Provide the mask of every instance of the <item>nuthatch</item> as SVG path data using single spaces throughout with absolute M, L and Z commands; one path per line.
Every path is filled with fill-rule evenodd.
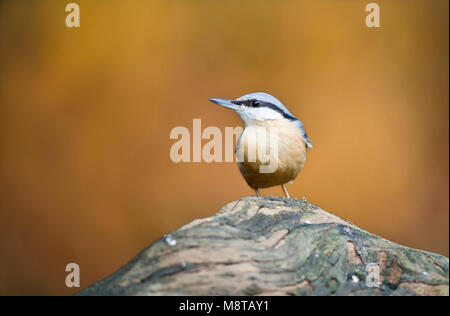
M 234 110 L 244 122 L 245 127 L 238 139 L 235 152 L 238 157 L 243 157 L 243 160 L 238 159 L 238 165 L 241 173 L 249 186 L 254 189 L 257 196 L 259 195 L 259 188 L 264 188 L 281 185 L 286 197 L 290 197 L 285 184 L 295 179 L 300 171 L 304 166 L 306 159 L 306 152 L 312 145 L 306 133 L 302 122 L 292 115 L 286 107 L 276 98 L 266 93 L 258 92 L 244 95 L 234 100 L 211 98 L 210 101 L 227 108 Z M 277 136 L 277 149 L 276 156 L 273 158 L 277 160 L 277 167 L 275 171 L 270 173 L 262 173 L 260 167 L 265 163 L 260 158 L 249 162 L 249 148 L 259 148 L 260 143 L 266 143 L 269 136 L 269 129 L 275 129 Z M 250 130 L 256 127 L 266 131 L 266 135 L 256 134 L 256 137 L 250 137 Z

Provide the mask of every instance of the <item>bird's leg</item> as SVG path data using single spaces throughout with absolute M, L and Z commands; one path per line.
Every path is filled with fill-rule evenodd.
M 260 193 L 258 189 L 256 189 L 258 188 L 254 189 L 256 196 L 259 197 L 260 195 Z
M 283 184 L 281 185 L 283 190 L 286 197 L 286 198 L 290 198 L 290 196 L 285 186 L 285 184 Z

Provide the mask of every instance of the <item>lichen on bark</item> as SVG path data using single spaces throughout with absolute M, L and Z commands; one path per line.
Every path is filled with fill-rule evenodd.
M 79 295 L 449 295 L 449 282 L 448 257 L 398 245 L 361 229 L 356 226 L 333 215 L 312 204 L 300 200 L 277 197 L 246 197 L 223 206 L 214 216 L 191 222 L 171 234 L 172 242 L 163 237 L 155 242 L 117 272 L 80 292 Z M 380 270 L 378 287 L 370 287 L 365 283 L 369 273 L 367 269 L 368 264 L 375 264 Z

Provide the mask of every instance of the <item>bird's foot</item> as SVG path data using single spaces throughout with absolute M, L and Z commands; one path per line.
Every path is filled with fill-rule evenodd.
M 285 196 L 285 197 L 290 199 L 290 196 L 285 186 L 285 184 L 281 185 L 281 186 L 284 192 Z

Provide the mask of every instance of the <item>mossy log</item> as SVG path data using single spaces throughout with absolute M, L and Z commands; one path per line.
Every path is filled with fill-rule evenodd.
M 444 256 L 399 245 L 363 230 L 329 213 L 314 205 L 300 200 L 277 197 L 246 197 L 226 205 L 216 214 L 210 217 L 196 220 L 159 239 L 116 273 L 78 293 L 80 295 L 295 295 L 449 295 L 449 260 Z M 373 281 L 367 266 L 375 263 L 379 271 L 379 281 L 376 285 L 366 282 L 368 278 Z

